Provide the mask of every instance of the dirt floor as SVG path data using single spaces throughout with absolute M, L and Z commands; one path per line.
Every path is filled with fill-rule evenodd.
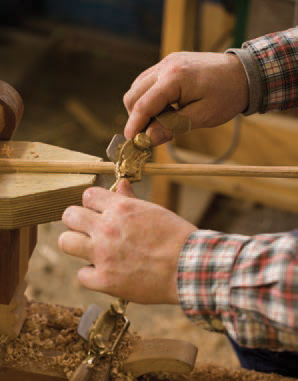
M 82 45 L 73 45 L 73 39 L 69 45 L 58 43 L 52 44 L 35 64 L 17 82 L 17 87 L 23 97 L 25 105 L 25 115 L 15 139 L 44 142 L 103 157 L 108 143 L 114 133 L 122 132 L 126 117 L 126 113 L 122 103 L 122 97 L 134 78 L 157 59 L 158 53 L 146 62 L 134 62 L 133 57 L 123 57 L 111 53 L 111 46 L 84 49 Z M 57 237 L 65 229 L 60 221 L 39 226 L 39 235 L 38 244 L 31 260 L 28 276 L 29 285 L 26 294 L 32 300 L 62 304 L 68 306 L 86 306 L 91 303 L 97 303 L 105 307 L 110 303 L 111 298 L 82 288 L 77 281 L 76 272 L 83 263 L 60 252 L 57 246 Z M 183 315 L 179 307 L 165 306 L 146 306 L 131 304 L 128 309 L 128 315 L 132 323 L 132 329 L 147 337 L 179 338 L 192 342 L 199 347 L 198 363 L 212 363 L 228 367 L 239 367 L 238 362 L 228 342 L 224 336 L 196 329 Z M 268 208 L 245 201 L 234 200 L 218 194 L 213 201 L 199 225 L 200 227 L 234 233 L 251 234 L 282 231 L 298 227 L 298 215 Z M 104 127 L 106 134 L 104 139 L 97 139 L 81 125 L 67 109 L 67 102 L 71 99 L 77 100 L 87 107 Z M 146 179 L 135 187 L 137 193 L 141 198 L 150 199 L 150 179 Z M 7 40 L 3 48 L 0 40 L 0 54 L 2 48 L 9 49 Z M 109 177 L 106 181 L 107 187 L 113 179 Z M 15 44 L 11 49 L 17 49 Z

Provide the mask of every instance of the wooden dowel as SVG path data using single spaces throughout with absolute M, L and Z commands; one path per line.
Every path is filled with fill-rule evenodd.
M 260 177 L 293 178 L 298 178 L 298 167 L 294 166 L 257 166 L 202 164 L 169 164 L 149 163 L 145 165 L 144 174 L 151 175 L 206 176 L 204 175 L 217 176 L 237 176 Z M 57 160 L 50 160 L 52 161 L 40 160 L 10 159 L 0 159 L 0 172 L 5 173 L 13 172 L 30 173 L 74 173 L 97 174 L 114 174 L 115 164 L 111 162 L 94 161 L 80 162 Z
M 196 176 L 226 176 L 288 178 L 298 178 L 298 166 L 251 166 L 235 165 L 213 164 L 170 164 L 146 163 L 143 173 L 146 175 Z M 0 173 L 10 173 L 14 172 L 27 173 L 54 173 L 109 174 L 113 174 L 115 169 L 115 164 L 111 162 L 93 161 L 79 162 L 74 161 L 52 160 L 51 161 L 41 160 L 9 159 L 0 159 Z

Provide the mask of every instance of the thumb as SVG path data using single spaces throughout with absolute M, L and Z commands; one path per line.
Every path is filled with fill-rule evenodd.
M 125 196 L 136 198 L 136 196 L 134 192 L 133 188 L 130 182 L 126 179 L 121 179 L 117 186 L 117 190 L 116 192 Z

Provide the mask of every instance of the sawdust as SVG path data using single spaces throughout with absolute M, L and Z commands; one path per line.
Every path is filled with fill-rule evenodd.
M 37 369 L 41 371 L 55 370 L 57 374 L 61 374 L 69 378 L 73 372 L 81 363 L 87 355 L 88 349 L 87 342 L 78 335 L 77 330 L 78 323 L 83 311 L 79 308 L 69 308 L 61 306 L 44 304 L 45 303 L 32 303 L 28 305 L 28 317 L 18 338 L 5 342 L 0 342 L 0 366 L 11 367 L 27 370 Z M 111 367 L 111 372 L 115 380 L 119 379 L 123 380 L 120 370 L 122 361 L 127 357 L 137 339 L 136 336 L 127 333 L 123 338 L 112 360 Z M 96 371 L 100 373 L 101 369 L 104 371 L 109 363 L 109 359 L 99 360 L 96 366 Z M 118 325 L 117 329 L 122 328 Z

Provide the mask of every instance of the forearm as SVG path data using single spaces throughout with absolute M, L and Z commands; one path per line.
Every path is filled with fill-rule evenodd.
M 298 340 L 297 275 L 298 238 L 290 233 L 260 235 L 253 237 L 249 237 L 241 235 L 228 235 L 211 231 L 197 231 L 188 238 L 180 257 L 178 275 L 178 287 L 179 299 L 181 306 L 188 317 L 200 326 L 205 325 L 208 329 L 216 331 L 225 331 L 236 341 L 241 345 L 249 347 L 262 347 L 277 350 L 298 350 Z
M 243 114 L 248 115 L 258 112 L 262 113 L 273 110 L 284 110 L 297 107 L 298 103 L 298 67 L 297 63 L 298 45 L 298 28 L 294 28 L 286 31 L 270 34 L 247 42 L 243 44 L 242 49 L 229 49 L 226 53 L 233 53 L 237 55 L 241 62 L 245 70 L 249 85 L 249 105 Z

